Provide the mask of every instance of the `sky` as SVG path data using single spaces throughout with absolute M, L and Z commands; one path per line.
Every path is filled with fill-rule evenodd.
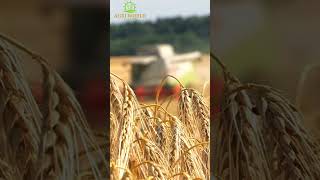
M 210 0 L 153 0 L 130 0 L 133 2 L 136 4 L 137 13 L 145 14 L 146 17 L 142 19 L 139 19 L 139 21 L 153 21 L 159 18 L 163 18 L 179 16 L 186 17 L 196 15 L 209 15 L 210 11 Z M 123 13 L 123 6 L 125 2 L 130 1 L 128 0 L 110 0 L 110 18 L 111 24 L 117 23 L 121 23 L 130 21 L 131 20 L 120 18 L 115 18 L 115 14 Z

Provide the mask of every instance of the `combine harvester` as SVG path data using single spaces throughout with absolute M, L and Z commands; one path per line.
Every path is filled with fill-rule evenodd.
M 176 54 L 172 46 L 167 44 L 161 44 L 159 45 L 152 46 L 141 48 L 138 52 L 138 56 L 130 61 L 131 66 L 131 85 L 135 92 L 137 96 L 141 99 L 150 97 L 154 97 L 163 79 L 168 75 L 176 77 L 183 85 L 187 87 L 197 80 L 197 75 L 195 71 L 193 66 L 193 62 L 201 59 L 202 54 L 197 51 L 188 53 L 180 54 Z M 166 96 L 174 94 L 180 91 L 180 85 L 176 80 L 172 78 L 168 78 L 165 83 L 161 90 L 161 96 Z

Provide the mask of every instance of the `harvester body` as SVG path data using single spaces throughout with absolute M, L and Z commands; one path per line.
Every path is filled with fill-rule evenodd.
M 193 66 L 193 62 L 201 58 L 201 53 L 197 51 L 188 53 L 180 54 L 176 54 L 172 46 L 167 44 L 161 44 L 159 45 L 146 47 L 139 50 L 137 58 L 133 59 L 132 64 L 131 84 L 135 90 L 138 96 L 147 96 L 155 94 L 164 78 L 168 75 L 175 77 L 183 84 L 187 86 L 196 80 L 197 77 Z M 180 90 L 180 85 L 176 80 L 172 78 L 168 78 L 165 83 L 161 90 L 162 94 L 169 95 L 175 93 Z

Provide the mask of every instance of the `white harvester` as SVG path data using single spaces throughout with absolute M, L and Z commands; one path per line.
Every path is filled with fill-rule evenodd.
M 190 85 L 192 82 L 196 81 L 197 77 L 193 65 L 193 61 L 200 60 L 202 55 L 201 53 L 197 51 L 193 52 L 180 54 L 176 54 L 172 46 L 168 44 L 158 44 L 160 45 L 150 46 L 139 49 L 137 57 L 133 59 L 131 63 L 132 67 L 131 80 L 131 84 L 135 91 L 138 96 L 153 96 L 158 89 L 161 82 L 167 75 L 171 75 L 175 77 L 186 86 Z M 162 94 L 169 95 L 175 93 L 180 90 L 180 87 L 176 80 L 169 77 L 165 84 L 161 90 Z

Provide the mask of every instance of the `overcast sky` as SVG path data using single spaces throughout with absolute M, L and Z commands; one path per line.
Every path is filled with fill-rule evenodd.
M 142 13 L 146 15 L 146 18 L 143 20 L 155 20 L 159 18 L 171 17 L 180 16 L 187 17 L 185 16 L 200 15 L 209 15 L 210 11 L 210 0 L 130 0 L 136 4 L 137 13 Z M 126 22 L 122 19 L 113 18 L 115 14 L 123 12 L 123 7 L 124 3 L 129 0 L 110 0 L 110 12 L 111 20 L 110 18 L 111 23 L 117 23 Z

